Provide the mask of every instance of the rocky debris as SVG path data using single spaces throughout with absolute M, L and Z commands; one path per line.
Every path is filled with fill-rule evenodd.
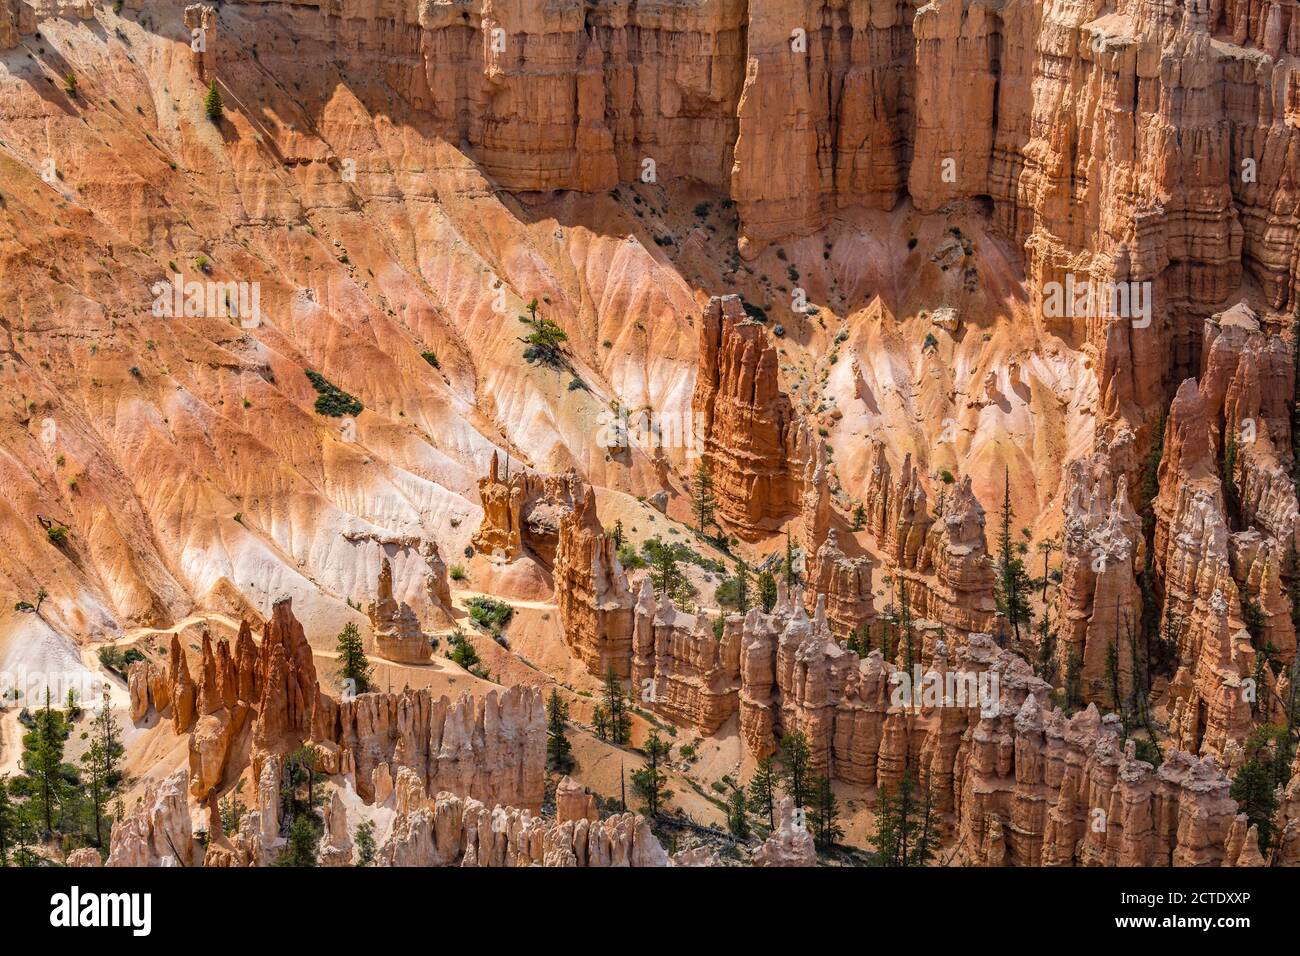
M 817 860 L 813 837 L 803 820 L 803 810 L 796 812 L 792 799 L 785 796 L 780 802 L 778 826 L 761 846 L 752 853 L 752 864 L 758 867 L 807 867 L 816 866 Z
M 368 605 L 367 612 L 374 634 L 375 645 L 379 655 L 387 659 L 404 663 L 424 664 L 428 661 L 430 650 L 429 640 L 423 632 L 415 612 L 404 602 L 398 602 L 393 595 L 393 580 L 391 564 L 386 557 L 382 559 L 375 600 Z
M 197 853 L 187 795 L 187 771 L 181 768 L 164 779 L 149 784 L 141 798 L 113 828 L 109 855 L 106 865 L 112 867 L 189 866 L 195 861 Z
M 801 432 L 792 405 L 779 386 L 777 353 L 763 325 L 747 317 L 738 295 L 711 298 L 700 323 L 699 367 L 693 399 L 694 418 L 702 424 L 705 461 L 713 478 L 718 520 L 744 540 L 755 540 L 775 530 L 799 509 L 806 449 L 799 440 Z
M 736 614 L 725 621 L 721 640 L 715 638 L 711 627 L 700 618 L 678 611 L 670 599 L 657 603 L 649 578 L 643 580 L 636 605 L 631 678 L 640 695 L 641 703 L 677 724 L 694 728 L 701 735 L 713 734 L 737 709 L 740 684 L 739 662 L 742 621 Z
M 566 643 L 591 673 L 603 676 L 611 669 L 621 679 L 630 676 L 633 629 L 633 599 L 612 540 L 606 536 L 597 516 L 594 491 L 585 482 L 575 496 L 574 507 L 561 518 L 553 574 L 557 605 Z
M 92 848 L 86 847 L 74 851 L 67 856 L 66 865 L 70 867 L 98 867 L 103 865 L 99 852 Z

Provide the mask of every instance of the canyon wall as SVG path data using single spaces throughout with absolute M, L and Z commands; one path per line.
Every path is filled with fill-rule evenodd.
M 891 208 L 905 195 L 923 212 L 960 198 L 987 201 L 997 222 L 1025 249 L 1031 294 L 1069 271 L 1100 278 L 1155 281 L 1162 311 L 1213 307 L 1251 274 L 1270 308 L 1289 309 L 1296 303 L 1297 117 L 1293 56 L 1300 51 L 1295 4 L 1274 3 L 1250 15 L 1247 2 L 1189 5 L 1171 0 L 1047 4 L 1037 0 L 940 0 L 920 6 L 887 0 L 818 0 L 793 6 L 774 0 L 674 0 L 665 3 L 481 0 L 406 5 L 350 0 L 323 6 L 247 0 L 312 44 L 333 44 L 353 55 L 383 47 L 385 80 L 444 139 L 464 146 L 497 184 L 512 191 L 606 191 L 621 181 L 691 178 L 728 195 L 740 206 L 744 255 L 782 237 L 811 234 L 848 207 Z M 1159 366 L 1159 331 L 1176 323 L 1164 317 L 1134 342 L 1139 364 Z M 1174 334 L 1176 358 L 1191 355 L 1191 331 Z M 1102 328 L 1077 328 L 1101 345 Z M 1141 392 L 1161 384 L 1138 376 Z

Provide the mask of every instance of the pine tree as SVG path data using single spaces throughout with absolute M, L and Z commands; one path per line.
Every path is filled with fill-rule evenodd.
M 853 514 L 853 519 L 852 530 L 855 532 L 861 531 L 865 524 L 866 514 L 864 506 L 860 501 L 855 508 Z
M 1124 708 L 1124 703 L 1121 697 L 1121 677 L 1119 665 L 1119 655 L 1115 640 L 1110 640 L 1107 645 L 1106 660 L 1106 671 L 1111 690 L 1112 702 L 1112 708 L 1120 717 L 1121 723 L 1127 732 L 1128 723 Z
M 1157 421 L 1150 449 L 1143 466 L 1139 495 L 1139 509 L 1142 515 L 1142 522 L 1144 533 L 1149 536 L 1154 531 L 1155 517 L 1152 505 L 1159 491 L 1158 473 L 1163 454 L 1164 436 L 1166 425 L 1166 417 L 1163 411 Z
M 214 78 L 210 83 L 205 99 L 204 107 L 207 118 L 214 123 L 219 123 L 223 117 L 224 108 L 223 100 Z
M 784 787 L 798 808 L 807 806 L 810 794 L 811 752 L 806 736 L 799 730 L 783 735 L 777 758 Z
M 276 860 L 274 865 L 284 867 L 314 867 L 318 865 L 317 860 L 318 845 L 322 834 L 322 829 L 311 814 L 304 813 L 295 816 L 290 826 L 286 846 Z
M 799 576 L 795 566 L 795 551 L 789 529 L 787 528 L 785 535 L 786 540 L 785 544 L 784 573 L 786 583 L 789 588 L 799 584 Z
M 1011 627 L 1016 641 L 1021 641 L 1020 627 L 1031 623 L 1032 613 L 1028 601 L 1028 575 L 1013 543 L 1011 530 L 1012 516 L 1009 481 L 1009 469 L 1004 469 L 1004 498 L 999 535 L 999 550 L 995 593 L 997 609 Z
M 747 840 L 750 834 L 745 791 L 741 789 L 735 789 L 728 800 L 728 826 L 732 836 L 739 840 Z
M 770 829 L 775 830 L 775 815 L 776 793 L 779 775 L 774 765 L 774 758 L 770 755 L 758 761 L 749 785 L 749 805 L 759 812 L 766 812 Z
M 605 739 L 617 745 L 625 745 L 629 742 L 631 734 L 631 720 L 626 698 L 621 682 L 611 665 L 606 673 L 604 688 L 604 715 L 607 722 Z
M 622 547 L 625 539 L 625 535 L 622 520 L 618 519 L 615 524 L 610 536 L 616 551 Z
M 714 492 L 714 482 L 705 458 L 701 458 L 695 473 L 692 490 L 692 513 L 696 519 L 699 532 L 703 534 L 708 527 L 715 523 L 715 517 L 717 502 Z
M 357 867 L 367 867 L 375 860 L 376 846 L 373 833 L 374 825 L 372 821 L 364 821 L 356 827 L 354 840 L 357 852 Z
M 1271 843 L 1275 828 L 1275 819 L 1278 807 L 1276 774 L 1273 764 L 1275 758 L 1270 746 L 1278 728 L 1267 725 L 1256 729 L 1248 739 L 1246 751 L 1247 759 L 1234 775 L 1229 794 L 1236 801 L 1241 812 L 1245 813 L 1250 823 L 1258 828 L 1260 851 L 1266 853 Z
M 341 686 L 345 688 L 349 687 L 354 695 L 362 694 L 371 690 L 372 673 L 373 669 L 364 652 L 364 644 L 354 623 L 348 622 L 338 636 L 336 648 L 340 669 Z
M 1038 542 L 1037 549 L 1043 556 L 1043 571 L 1041 600 L 1046 604 L 1047 598 L 1047 590 L 1049 578 L 1049 560 L 1050 556 L 1054 551 L 1059 550 L 1059 545 L 1057 541 L 1051 538 Z
M 881 787 L 876 814 L 876 831 L 868 841 L 876 850 L 876 865 L 891 867 L 914 867 L 927 865 L 933 857 L 938 841 L 934 826 L 932 792 L 928 785 L 917 800 L 916 787 L 910 770 L 905 770 L 902 779 L 895 787 Z
M 1081 682 L 1082 660 L 1078 649 L 1071 649 L 1066 666 L 1065 694 L 1066 710 L 1071 713 L 1082 706 L 1082 693 Z
M 900 619 L 899 623 L 905 651 L 905 673 L 911 674 L 916 660 L 914 643 L 913 622 L 907 586 L 902 582 L 900 589 Z
M 94 827 L 94 845 L 102 848 L 111 825 L 106 809 L 109 800 L 117 789 L 120 779 L 120 765 L 122 757 L 122 747 L 117 723 L 112 713 L 109 691 L 105 688 L 102 703 L 93 721 L 90 744 L 80 759 Z
M 1239 525 L 1240 503 L 1236 479 L 1237 442 L 1235 433 L 1230 432 L 1225 443 L 1222 466 L 1223 480 L 1222 484 L 1225 502 L 1225 512 L 1230 528 L 1235 528 Z
M 16 842 L 18 824 L 18 809 L 9 797 L 9 775 L 0 776 L 0 867 L 7 867 L 9 863 L 9 852 Z
M 593 729 L 597 737 L 603 741 L 608 741 L 610 728 L 609 723 L 609 716 L 606 708 L 602 705 L 597 705 L 593 708 L 592 721 Z
M 777 584 L 774 576 L 770 571 L 764 570 L 758 575 L 757 582 L 760 605 L 764 613 L 771 613 L 776 603 L 778 596 Z
M 64 745 L 66 735 L 62 715 L 51 708 L 51 694 L 48 685 L 45 691 L 45 706 L 34 715 L 33 728 L 24 738 L 23 766 L 28 775 L 34 778 L 39 788 L 36 797 L 46 833 L 53 832 L 53 809 L 61 794 Z
M 751 594 L 751 577 L 749 568 L 744 560 L 737 558 L 735 566 L 736 596 L 736 605 L 739 612 L 743 614 L 748 611 L 752 603 Z
M 652 585 L 661 598 L 667 597 L 678 603 L 686 598 L 689 592 L 689 586 L 678 564 L 678 557 L 676 549 L 671 543 L 663 542 L 656 537 L 646 542 L 644 549 L 650 557 L 650 574 Z
M 1056 633 L 1050 630 L 1048 617 L 1045 613 L 1040 622 L 1038 653 L 1035 669 L 1039 677 L 1051 684 L 1055 684 L 1056 672 Z
M 565 732 L 569 715 L 568 704 L 560 696 L 557 689 L 553 688 L 546 702 L 547 730 L 547 759 L 548 769 L 561 773 L 568 773 L 572 768 L 574 762 L 571 751 L 571 745 Z
M 662 805 L 672 794 L 666 787 L 667 777 L 660 769 L 660 765 L 668 756 L 671 745 L 660 739 L 657 729 L 650 732 L 644 750 L 648 761 L 646 765 L 633 773 L 633 790 L 643 799 L 645 812 L 651 818 L 656 817 Z
M 828 849 L 844 836 L 843 828 L 838 824 L 838 805 L 829 778 L 824 775 L 819 775 L 814 782 L 812 798 L 812 811 L 809 817 L 809 822 L 817 847 L 823 850 Z

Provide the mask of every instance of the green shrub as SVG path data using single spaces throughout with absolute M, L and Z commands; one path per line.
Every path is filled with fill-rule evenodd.
M 358 399 L 334 385 L 318 373 L 307 369 L 305 373 L 319 394 L 315 404 L 315 411 L 320 414 L 332 417 L 355 416 L 360 414 L 364 406 Z
M 491 632 L 498 632 L 507 626 L 513 615 L 513 608 L 504 602 L 489 597 L 477 596 L 466 601 L 466 605 L 475 624 Z

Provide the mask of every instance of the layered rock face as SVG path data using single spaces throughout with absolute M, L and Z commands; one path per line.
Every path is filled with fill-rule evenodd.
M 526 809 L 498 805 L 489 810 L 482 802 L 442 792 L 428 798 L 410 770 L 403 769 L 398 776 L 393 795 L 396 816 L 387 841 L 381 846 L 377 857 L 381 865 L 495 867 L 534 866 L 561 867 L 668 866 L 668 858 L 643 817 L 629 813 L 601 819 L 558 817 L 552 824 Z
M 905 457 L 896 483 L 882 443 L 875 441 L 873 464 L 864 498 L 869 530 L 876 540 L 899 589 L 903 589 L 915 615 L 942 625 L 956 636 L 993 630 L 997 612 L 993 594 L 994 571 L 987 547 L 984 510 L 973 493 L 969 476 L 954 484 L 945 494 L 941 516 L 932 514 L 919 472 L 912 464 L 910 455 Z
M 621 679 L 630 676 L 633 629 L 633 600 L 612 540 L 605 535 L 596 513 L 595 496 L 590 486 L 583 485 L 574 506 L 561 519 L 553 573 L 557 604 L 566 642 L 592 674 L 605 675 L 611 668 Z
M 152 708 L 164 716 L 170 711 L 176 734 L 190 734 L 190 793 L 203 802 L 227 781 L 240 740 L 248 730 L 252 778 L 261 781 L 268 767 L 301 744 L 310 741 L 319 753 L 319 771 L 332 774 L 353 774 L 364 790 L 379 765 L 409 768 L 436 793 L 440 789 L 535 810 L 541 805 L 545 758 L 544 710 L 540 690 L 518 686 L 477 699 L 467 694 L 454 701 L 444 696 L 436 700 L 427 690 L 364 694 L 338 701 L 320 691 L 308 641 L 287 600 L 279 602 L 257 645 L 246 622 L 241 629 L 232 654 L 225 640 L 214 643 L 204 636 L 200 682 L 194 683 L 182 645 L 174 635 L 165 679 L 150 662 L 136 662 L 129 670 L 133 720 L 140 720 Z
M 807 449 L 800 447 L 800 431 L 791 403 L 779 387 L 777 354 L 764 326 L 746 316 L 739 296 L 712 297 L 700 323 L 699 369 L 692 403 L 697 421 L 702 422 L 704 454 L 714 482 L 718 519 L 745 540 L 756 540 L 772 532 L 799 510 L 803 461 Z
M 839 547 L 836 533 L 833 529 L 828 531 L 825 539 L 810 563 L 808 600 L 815 602 L 817 596 L 825 596 L 827 621 L 834 634 L 840 638 L 846 638 L 860 627 L 870 628 L 876 618 L 872 592 L 872 561 L 866 557 L 848 558 Z
M 669 599 L 660 604 L 656 600 L 650 582 L 647 578 L 642 585 L 636 606 L 631 677 L 641 703 L 678 724 L 692 727 L 703 736 L 714 733 L 738 707 L 741 622 L 737 615 L 726 620 L 721 640 L 717 639 L 703 621 L 678 611 Z
M 378 798 L 371 785 L 377 771 L 392 780 L 403 768 L 411 772 L 429 795 L 444 790 L 489 802 L 500 803 L 538 812 L 543 798 L 546 741 L 544 708 L 540 689 L 516 686 L 500 692 L 492 690 L 480 699 L 466 694 L 455 700 L 435 697 L 427 690 L 388 694 L 364 694 L 338 704 L 338 721 L 330 740 L 338 747 L 338 773 L 354 775 L 360 795 L 369 801 Z
M 488 474 L 479 480 L 479 493 L 484 514 L 483 521 L 473 537 L 474 547 L 498 560 L 509 562 L 525 552 L 534 554 L 547 568 L 554 563 L 560 524 L 565 513 L 572 509 L 584 483 L 574 471 L 556 475 L 542 475 L 521 469 L 512 475 L 502 475 L 497 454 L 493 452 Z
M 1142 612 L 1142 602 L 1135 575 L 1142 543 L 1140 522 L 1130 503 L 1126 478 L 1113 479 L 1106 457 L 1098 455 L 1070 462 L 1067 466 L 1062 553 L 1062 579 L 1056 609 L 1058 672 L 1065 675 L 1073 665 L 1078 671 L 1083 701 L 1114 705 L 1112 682 L 1107 663 L 1109 651 L 1113 644 L 1119 665 L 1121 695 L 1131 694 L 1135 654 L 1139 653 Z
M 741 716 L 746 744 L 757 757 L 772 752 L 777 734 L 799 729 L 808 736 L 816 769 L 840 780 L 870 786 L 895 786 L 907 769 L 930 793 L 948 831 L 959 841 L 964 862 L 973 865 L 1231 865 L 1250 858 L 1245 839 L 1230 839 L 1239 819 L 1237 805 L 1227 794 L 1231 783 L 1213 757 L 1199 758 L 1171 748 L 1159 770 L 1135 758 L 1133 740 L 1125 746 L 1118 718 L 1100 715 L 1094 704 L 1070 718 L 1051 705 L 1051 686 L 1036 677 L 1025 660 L 997 647 L 987 635 L 973 634 L 949 662 L 947 648 L 939 647 L 932 667 L 908 676 L 874 650 L 865 660 L 835 644 L 823 620 L 807 618 L 799 601 L 786 601 L 772 616 L 750 612 L 743 629 Z
M 1172 683 L 1171 732 L 1179 746 L 1193 752 L 1223 755 L 1230 740 L 1242 745 L 1251 723 L 1251 708 L 1242 691 L 1242 679 L 1249 674 L 1254 658 L 1242 615 L 1238 587 L 1231 574 L 1228 529 L 1222 483 L 1217 474 L 1206 402 L 1194 379 L 1184 380 L 1169 410 L 1159 474 L 1160 491 L 1152 505 L 1155 518 L 1154 553 L 1164 584 L 1163 625 L 1177 637 L 1179 666 Z
M 605 191 L 621 181 L 689 178 L 730 195 L 740 205 L 743 253 L 784 236 L 810 234 L 846 207 L 892 208 L 905 193 L 923 211 L 962 199 L 990 199 L 996 220 L 1026 249 L 1032 290 L 1072 270 L 1095 278 L 1152 280 L 1170 305 L 1209 306 L 1225 298 L 1248 270 L 1262 283 L 1272 308 L 1287 307 L 1296 291 L 1289 251 L 1295 244 L 1294 128 L 1288 96 L 1296 32 L 1287 6 L 1275 3 L 1262 12 L 1241 1 L 1197 9 L 1161 0 L 1126 0 L 1104 19 L 1089 5 L 1058 6 L 1027 0 L 994 6 L 975 0 L 943 0 L 920 7 L 818 0 L 793 11 L 776 0 L 680 0 L 654 5 L 568 1 L 543 8 L 517 0 L 436 4 L 396 11 L 360 0 L 318 10 L 295 8 L 290 17 L 298 35 L 354 55 L 364 52 L 376 30 L 386 31 L 389 83 L 449 142 L 462 143 L 499 186 L 516 191 Z M 1216 162 L 1200 166 L 1188 158 L 1192 144 Z M 1152 357 L 1160 346 L 1147 334 L 1138 349 Z
M 415 612 L 404 602 L 394 599 L 392 569 L 386 557 L 382 562 L 377 588 L 376 598 L 366 609 L 374 633 L 375 645 L 380 656 L 394 661 L 419 664 L 427 662 L 430 651 L 429 641 L 423 632 Z

